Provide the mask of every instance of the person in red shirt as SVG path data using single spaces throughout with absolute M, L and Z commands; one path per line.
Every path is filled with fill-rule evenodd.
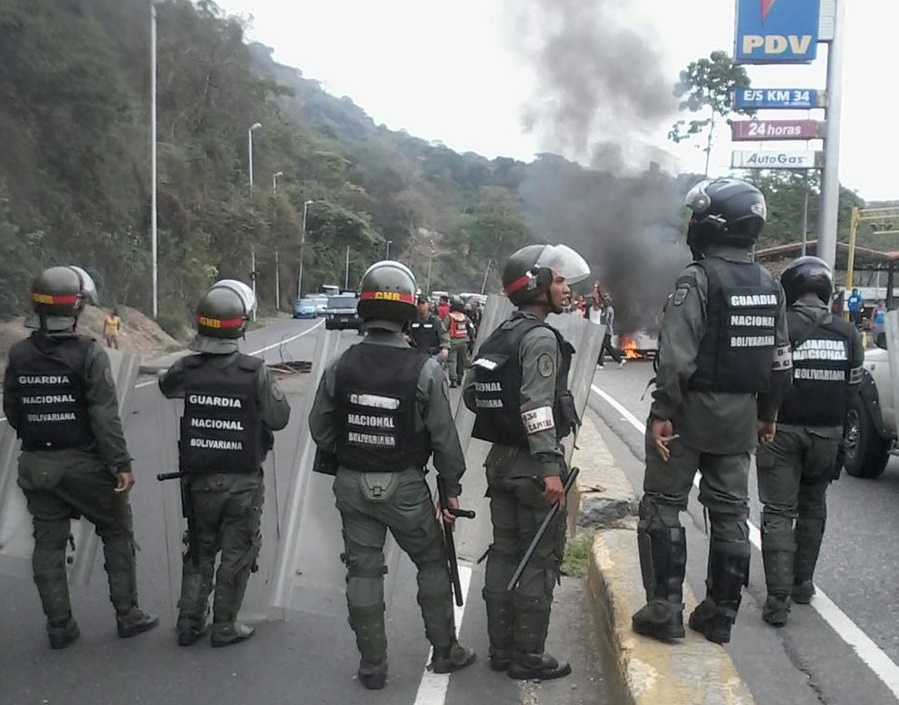
M 450 307 L 449 298 L 446 296 L 441 296 L 438 304 L 436 309 L 437 317 L 442 320 L 448 315 L 450 311 Z

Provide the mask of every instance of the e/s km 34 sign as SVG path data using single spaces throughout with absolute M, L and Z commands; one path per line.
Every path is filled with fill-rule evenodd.
M 733 141 L 793 140 L 804 140 L 822 138 L 824 134 L 824 127 L 825 123 L 813 120 L 745 120 L 731 122 L 732 136 Z

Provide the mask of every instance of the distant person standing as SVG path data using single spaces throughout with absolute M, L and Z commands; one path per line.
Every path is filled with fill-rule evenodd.
M 448 296 L 441 296 L 438 304 L 436 308 L 436 312 L 439 319 L 444 320 L 450 311 L 450 304 Z
M 459 386 L 467 368 L 469 348 L 474 336 L 472 323 L 466 314 L 464 304 L 459 300 L 454 300 L 450 305 L 450 311 L 443 320 L 449 337 L 450 343 L 448 365 L 451 388 Z
M 612 358 L 621 368 L 626 364 L 626 360 L 622 357 L 620 353 L 611 343 L 611 339 L 614 334 L 614 324 L 615 312 L 609 295 L 605 295 L 602 300 L 602 305 L 600 309 L 599 320 L 601 326 L 604 327 L 604 335 L 602 344 L 597 363 L 600 368 L 604 368 L 604 360 L 605 354 L 607 351 Z
M 118 336 L 121 326 L 121 320 L 115 307 L 104 317 L 104 335 L 107 347 L 119 349 Z
M 860 325 L 863 308 L 863 299 L 857 288 L 853 288 L 851 293 L 847 300 L 850 321 L 857 327 Z

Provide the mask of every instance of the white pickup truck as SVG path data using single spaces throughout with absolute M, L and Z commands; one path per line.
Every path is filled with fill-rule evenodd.
M 848 474 L 862 478 L 875 478 L 880 476 L 886 468 L 890 456 L 897 453 L 897 430 L 896 401 L 899 396 L 899 317 L 899 311 L 891 311 L 885 315 L 885 334 L 879 337 L 878 346 L 869 346 L 865 352 L 864 372 L 859 395 L 848 411 L 844 442 L 845 454 L 844 466 Z

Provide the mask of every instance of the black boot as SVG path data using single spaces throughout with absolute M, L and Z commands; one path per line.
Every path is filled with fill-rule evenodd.
M 639 634 L 665 640 L 684 638 L 682 588 L 686 566 L 686 546 L 685 529 L 681 527 L 659 527 L 651 529 L 640 527 L 638 531 L 638 545 L 644 585 L 647 596 L 647 604 L 632 616 L 632 629 Z
M 750 555 L 749 545 L 740 544 L 725 551 L 716 546 L 711 547 L 709 557 L 709 566 L 707 582 L 707 597 L 698 605 L 689 618 L 689 628 L 702 634 L 707 640 L 720 644 L 729 643 L 731 636 L 731 632 L 741 601 L 741 590 L 748 582 Z

